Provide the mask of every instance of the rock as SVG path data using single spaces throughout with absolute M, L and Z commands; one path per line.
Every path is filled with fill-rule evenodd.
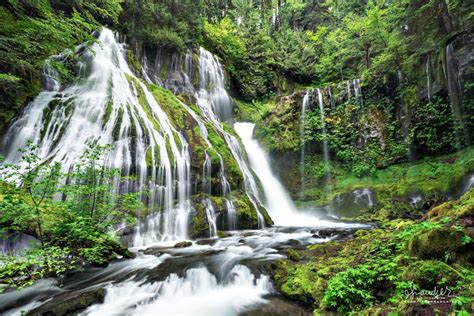
M 192 246 L 193 243 L 189 241 L 183 241 L 179 242 L 172 247 L 176 248 L 184 248 Z
M 289 302 L 278 297 L 268 299 L 270 303 L 261 305 L 252 310 L 244 312 L 239 315 L 244 316 L 285 316 L 289 315 L 300 316 L 310 316 L 314 314 L 310 311 L 296 304 Z
M 293 239 L 289 239 L 285 244 L 285 245 L 294 246 L 299 246 L 301 245 L 300 241 Z
M 409 253 L 414 256 L 424 259 L 435 259 L 453 261 L 457 252 L 462 248 L 462 243 L 461 239 L 465 234 L 461 231 L 450 228 L 444 228 L 437 228 L 424 232 L 416 234 L 410 239 L 408 247 Z
M 106 291 L 104 288 L 97 288 L 92 290 L 86 291 L 79 294 L 76 292 L 68 292 L 56 296 L 51 300 L 40 306 L 28 312 L 27 315 L 35 316 L 39 315 L 44 316 L 49 315 L 53 316 L 58 315 L 76 315 L 90 306 L 94 304 L 99 304 L 104 302 Z
M 206 239 L 197 240 L 195 243 L 198 245 L 207 245 L 212 246 L 217 243 L 218 239 L 214 238 Z
M 152 255 L 159 256 L 165 253 L 167 253 L 168 250 L 172 248 L 173 247 L 151 247 L 141 251 L 145 254 L 148 255 Z
M 443 262 L 435 260 L 429 260 L 425 261 L 416 261 L 410 264 L 404 272 L 402 278 L 404 281 L 413 282 L 423 289 L 433 289 L 441 284 L 448 286 L 454 286 L 460 277 L 456 272 L 451 269 L 448 265 Z

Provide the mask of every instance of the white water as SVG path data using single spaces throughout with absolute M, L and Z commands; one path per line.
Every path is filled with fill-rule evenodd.
M 353 191 L 354 201 L 356 203 L 368 203 L 366 204 L 370 207 L 372 207 L 376 204 L 374 204 L 373 194 L 371 190 L 366 188 L 362 189 L 360 189 Z
M 190 159 L 186 140 L 173 126 L 145 85 L 134 76 L 123 56 L 123 46 L 116 41 L 112 32 L 104 28 L 99 38 L 100 44 L 93 44 L 93 53 L 86 52 L 80 71 L 84 76 L 74 84 L 61 91 L 43 91 L 27 108 L 24 114 L 12 125 L 7 134 L 6 155 L 6 162 L 15 162 L 19 160 L 18 148 L 24 148 L 27 140 L 31 140 L 39 146 L 39 156 L 45 160 L 61 162 L 64 171 L 68 171 L 80 157 L 89 143 L 96 142 L 101 145 L 112 144 L 114 148 L 106 158 L 104 164 L 110 168 L 119 168 L 124 176 L 131 175 L 132 170 L 136 170 L 138 181 L 130 181 L 126 186 L 129 191 L 150 189 L 150 196 L 144 200 L 151 210 L 163 210 L 158 222 L 149 222 L 153 230 L 148 230 L 146 226 L 138 228 L 136 241 L 143 244 L 150 240 L 187 238 L 188 215 L 191 209 L 189 201 L 190 187 Z M 146 158 L 148 151 L 152 164 L 147 166 Z M 139 97 L 140 92 L 144 97 L 144 104 L 140 104 Z M 171 155 L 167 152 L 167 145 L 170 149 Z M 60 85 L 52 85 L 55 90 Z
M 285 226 L 298 226 L 307 227 L 324 225 L 330 223 L 312 216 L 307 215 L 300 212 L 296 209 L 291 199 L 283 186 L 274 174 L 271 168 L 268 156 L 263 149 L 253 137 L 254 124 L 250 123 L 235 123 L 234 128 L 242 140 L 252 168 L 262 184 L 265 195 L 266 201 L 265 205 L 268 212 L 276 225 Z
M 362 92 L 360 85 L 360 78 L 359 80 L 358 78 L 353 80 L 354 90 L 354 92 L 356 100 L 357 103 L 362 106 L 363 105 L 363 101 Z
M 107 286 L 107 295 L 103 304 L 93 306 L 83 313 L 83 315 L 95 316 L 110 315 L 198 315 L 236 315 L 258 304 L 266 302 L 261 296 L 271 291 L 271 284 L 269 278 L 265 276 L 256 279 L 249 269 L 241 265 L 236 265 L 228 275 L 228 279 L 218 282 L 217 278 L 204 267 L 189 269 L 182 278 L 175 274 L 171 274 L 165 281 L 152 283 L 145 283 L 134 281 L 129 281 L 116 285 Z M 209 303 L 212 298 L 212 304 Z
M 199 54 L 199 66 L 200 88 L 195 95 L 197 99 L 197 104 L 206 120 L 221 134 L 226 142 L 244 177 L 244 185 L 248 196 L 253 205 L 258 217 L 258 225 L 260 228 L 264 227 L 264 220 L 262 215 L 258 209 L 258 204 L 262 204 L 259 197 L 259 191 L 256 183 L 244 157 L 240 144 L 234 136 L 225 131 L 220 119 L 221 118 L 226 119 L 231 118 L 232 108 L 232 102 L 225 88 L 223 71 L 222 67 L 216 58 L 209 52 L 200 47 Z M 220 118 L 216 115 L 216 113 L 220 114 Z M 229 202 L 227 206 L 233 206 Z M 232 215 L 232 209 L 230 209 L 230 214 Z

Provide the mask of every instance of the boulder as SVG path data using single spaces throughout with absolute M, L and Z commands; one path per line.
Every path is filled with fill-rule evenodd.
M 27 315 L 38 316 L 75 315 L 86 309 L 91 305 L 103 303 L 107 291 L 103 288 L 96 288 L 78 294 L 77 292 L 67 292 L 54 297 L 49 301 L 42 305 L 28 312 Z
M 192 246 L 193 243 L 190 241 L 183 241 L 176 243 L 174 246 L 174 248 L 186 248 Z
M 462 239 L 464 232 L 451 228 L 442 227 L 444 228 L 437 228 L 416 234 L 409 240 L 408 248 L 410 255 L 425 259 L 435 259 L 453 261 L 457 252 L 462 248 Z

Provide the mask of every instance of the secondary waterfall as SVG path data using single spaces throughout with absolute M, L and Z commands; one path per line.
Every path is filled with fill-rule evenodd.
M 301 171 L 300 169 L 301 183 L 301 194 L 304 195 L 305 172 L 305 141 L 304 137 L 305 137 L 306 112 L 308 108 L 309 104 L 309 91 L 307 91 L 302 101 L 301 115 L 300 130 L 301 152 L 300 155 L 300 165 Z
M 322 137 L 322 144 L 324 163 L 325 173 L 326 177 L 325 178 L 326 184 L 328 184 L 330 180 L 331 175 L 330 174 L 330 166 L 331 168 L 330 160 L 328 144 L 327 137 L 326 128 L 325 115 L 323 97 L 320 89 L 317 89 L 318 97 L 318 101 L 320 112 L 321 127 Z

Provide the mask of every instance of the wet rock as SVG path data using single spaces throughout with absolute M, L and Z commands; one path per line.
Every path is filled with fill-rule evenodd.
M 173 247 L 150 247 L 140 252 L 142 252 L 147 255 L 152 255 L 159 256 L 163 254 L 168 252 Z
M 213 238 L 208 238 L 210 239 L 205 239 L 197 240 L 195 243 L 198 245 L 207 245 L 212 246 L 216 244 L 218 240 L 219 239 Z
M 36 316 L 72 315 L 76 315 L 90 306 L 94 304 L 99 304 L 104 302 L 106 291 L 104 288 L 98 288 L 80 293 L 74 292 L 69 292 L 53 297 L 53 299 L 38 307 L 28 312 L 27 315 Z
M 239 315 L 244 316 L 285 316 L 289 315 L 296 316 L 308 316 L 313 315 L 312 312 L 296 304 L 289 302 L 278 297 L 274 297 L 269 299 L 269 303 L 259 306 L 254 309 L 250 311 L 244 312 Z
M 285 244 L 285 245 L 294 246 L 299 246 L 301 245 L 300 241 L 293 239 L 289 239 Z
M 177 243 L 172 247 L 177 248 L 186 248 L 192 246 L 193 243 L 190 241 L 182 241 Z

